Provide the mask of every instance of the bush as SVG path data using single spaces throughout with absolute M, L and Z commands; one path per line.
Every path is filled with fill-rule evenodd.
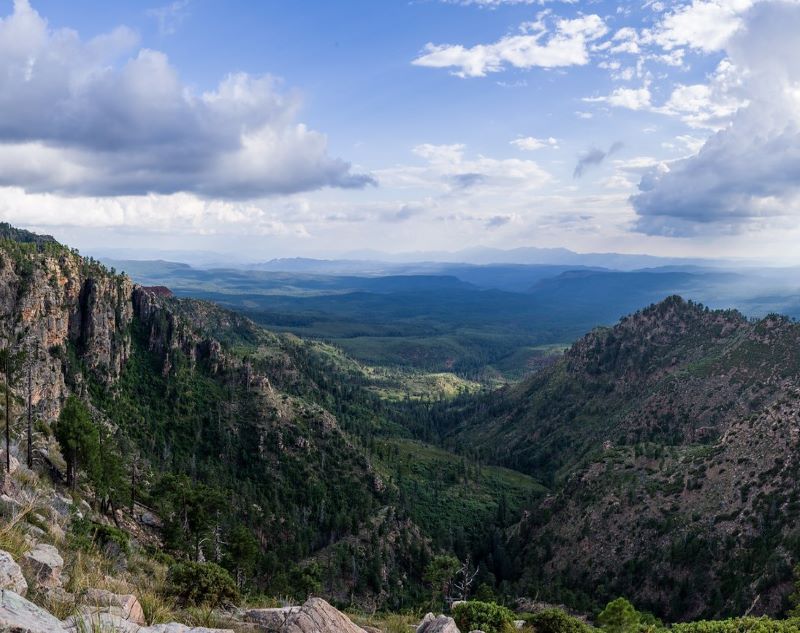
M 671 631 L 678 633 L 800 633 L 800 620 L 793 618 L 786 620 L 774 620 L 762 615 L 762 617 L 746 617 L 715 621 L 699 621 L 671 625 Z
M 71 544 L 77 548 L 89 551 L 95 548 L 99 550 L 108 550 L 112 548 L 118 550 L 120 554 L 127 555 L 130 549 L 129 538 L 128 534 L 122 530 L 113 526 L 94 522 L 84 518 L 72 520 L 70 530 Z
M 514 631 L 513 618 L 513 613 L 507 608 L 492 602 L 469 601 L 455 605 L 452 610 L 453 617 L 459 629 L 463 631 L 481 630 L 487 633 L 510 633 Z
M 226 604 L 232 604 L 238 602 L 239 594 L 233 578 L 225 569 L 214 563 L 181 562 L 170 567 L 168 574 L 168 590 L 183 606 L 208 606 L 215 607 Z
M 534 627 L 536 633 L 588 633 L 593 629 L 589 625 L 557 608 L 551 608 L 536 613 L 526 620 Z
M 599 614 L 597 619 L 603 630 L 609 633 L 632 633 L 638 630 L 640 622 L 640 615 L 629 601 L 624 598 L 620 597 L 608 603 L 603 611 Z

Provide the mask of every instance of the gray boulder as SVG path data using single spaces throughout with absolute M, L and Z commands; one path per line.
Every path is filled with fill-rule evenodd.
M 64 562 L 57 549 L 50 544 L 39 543 L 22 557 L 21 566 L 28 576 L 34 579 L 38 588 L 52 588 L 61 586 L 61 573 L 63 569 Z
M 20 567 L 8 552 L 0 550 L 0 589 L 5 589 L 10 590 L 24 597 L 29 589 Z
M 347 617 L 324 600 L 319 598 L 309 598 L 298 611 L 290 615 L 280 630 L 280 633 L 364 633 L 363 629 L 355 625 Z
M 72 616 L 64 621 L 64 628 L 57 631 L 65 630 L 69 633 L 81 633 L 98 630 L 104 633 L 235 633 L 229 629 L 215 629 L 203 627 L 192 627 L 178 623 L 157 624 L 147 627 L 142 627 L 134 622 L 125 619 L 108 611 L 85 612 L 77 616 Z
M 61 633 L 65 631 L 60 621 L 50 614 L 13 591 L 7 590 L 0 590 L 0 631 L 7 633 Z
M 50 503 L 50 507 L 58 514 L 63 517 L 69 517 L 74 507 L 74 501 L 68 496 L 55 491 L 54 490 Z
M 300 611 L 302 607 L 296 606 L 273 608 L 263 608 L 249 609 L 245 610 L 241 617 L 246 622 L 254 624 L 258 626 L 260 630 L 271 632 L 278 632 L 292 615 Z
M 144 630 L 137 624 L 127 620 L 117 615 L 104 611 L 84 611 L 76 615 L 71 616 L 63 622 L 63 628 L 70 633 L 83 633 L 87 631 L 101 631 L 104 633 L 140 633 Z
M 0 494 L 0 514 L 5 517 L 11 517 L 17 514 L 22 509 L 22 504 L 12 497 L 6 494 Z
M 432 613 L 428 613 L 423 619 L 416 629 L 416 633 L 460 633 L 460 632 L 453 618 L 443 615 L 436 616 Z
M 81 596 L 81 600 L 84 604 L 102 608 L 113 615 L 117 616 L 140 625 L 145 625 L 145 620 L 143 610 L 136 596 L 129 594 L 116 594 L 109 591 L 98 589 L 89 589 Z

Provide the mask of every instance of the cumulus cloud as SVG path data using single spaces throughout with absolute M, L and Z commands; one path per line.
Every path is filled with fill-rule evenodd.
M 651 105 L 651 94 L 648 86 L 646 85 L 641 88 L 629 88 L 621 87 L 614 89 L 610 95 L 598 97 L 587 97 L 582 100 L 591 103 L 606 103 L 612 106 L 625 108 L 633 110 L 640 110 L 649 109 Z
M 454 75 L 461 77 L 479 77 L 511 67 L 527 69 L 532 67 L 553 68 L 584 65 L 588 63 L 590 55 L 589 47 L 590 43 L 604 36 L 608 31 L 606 24 L 598 15 L 587 15 L 572 19 L 557 18 L 553 25 L 548 25 L 546 14 L 536 21 L 522 24 L 516 34 L 508 35 L 493 43 L 466 47 L 462 45 L 438 44 L 428 43 L 419 57 L 413 60 L 414 65 L 436 68 L 452 68 Z
M 543 139 L 529 136 L 527 137 L 520 137 L 511 141 L 511 144 L 521 150 L 526 151 L 534 151 L 545 148 L 549 148 L 558 149 L 558 141 L 555 137 L 541 138 Z
M 638 230 L 648 233 L 668 235 L 689 235 L 714 230 L 737 230 L 751 222 L 782 216 L 797 216 L 800 208 L 800 50 L 796 34 L 800 28 L 800 3 L 775 1 L 756 4 L 744 18 L 743 28 L 729 40 L 726 49 L 733 65 L 742 71 L 741 93 L 748 105 L 739 110 L 728 125 L 708 139 L 696 155 L 650 171 L 639 183 L 640 192 L 631 198 L 638 220 Z
M 303 216 L 307 208 L 305 202 L 291 197 L 261 205 L 243 201 L 208 200 L 188 193 L 179 193 L 168 195 L 150 194 L 143 196 L 90 197 L 64 197 L 48 193 L 28 193 L 19 187 L 0 187 L 0 215 L 6 221 L 26 226 L 49 227 L 103 228 L 175 234 L 216 234 L 222 232 L 245 232 L 251 235 L 288 235 L 300 237 L 308 235 Z
M 328 155 L 326 137 L 296 121 L 300 103 L 297 95 L 280 91 L 279 82 L 270 76 L 229 75 L 215 89 L 197 95 L 183 83 L 163 52 L 137 48 L 137 35 L 123 27 L 89 40 L 82 40 L 74 30 L 53 30 L 26 0 L 15 0 L 13 13 L 0 21 L 0 186 L 20 186 L 30 192 L 55 192 L 68 195 L 137 195 L 185 192 L 228 199 L 243 199 L 329 187 L 360 187 L 373 182 L 369 176 L 352 173 L 349 163 Z
M 624 147 L 621 142 L 614 142 L 607 151 L 602 150 L 598 148 L 592 148 L 580 156 L 573 173 L 573 178 L 581 178 L 588 168 L 600 165 L 604 160 Z
M 656 27 L 645 34 L 646 40 L 654 42 L 667 50 L 671 50 L 683 46 L 707 52 L 722 50 L 729 39 L 742 26 L 742 14 L 754 4 L 754 0 L 693 0 L 692 2 L 680 4 L 674 9 L 662 17 Z

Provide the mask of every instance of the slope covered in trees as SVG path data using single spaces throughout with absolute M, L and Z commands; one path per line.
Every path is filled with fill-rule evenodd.
M 752 606 L 754 613 L 779 613 L 785 607 L 792 567 L 800 557 L 800 542 L 797 521 L 800 510 L 800 325 L 775 315 L 753 322 L 732 311 L 712 311 L 674 296 L 622 320 L 616 327 L 597 329 L 579 341 L 554 366 L 513 387 L 479 398 L 469 398 L 443 410 L 434 426 L 445 445 L 479 447 L 483 458 L 538 477 L 553 490 L 519 525 L 512 539 L 518 558 L 518 592 L 566 602 L 587 610 L 619 594 L 635 598 L 636 603 L 672 620 L 742 613 Z
M 408 459 L 392 447 L 409 433 L 401 422 L 429 409 L 426 403 L 383 398 L 372 373 L 329 346 L 266 331 L 245 318 L 208 303 L 152 292 L 48 239 L 6 228 L 0 241 L 0 329 L 7 351 L 23 354 L 32 381 L 8 380 L 12 440 L 24 443 L 23 402 L 31 395 L 38 458 L 60 472 L 60 461 L 48 453 L 48 437 L 58 439 L 65 462 L 61 471 L 73 488 L 90 486 L 100 508 L 112 518 L 120 508 L 141 502 L 161 515 L 163 548 L 174 559 L 214 561 L 226 567 L 248 591 L 301 596 L 346 585 L 350 591 L 339 599 L 380 606 L 411 605 L 429 596 L 423 575 L 432 557 L 445 550 L 478 561 L 495 531 L 515 521 L 542 489 L 531 477 L 513 475 L 513 493 L 503 496 L 501 489 L 511 478 L 504 471 L 490 466 L 463 468 L 461 459 L 443 451 L 427 451 L 424 470 L 414 472 L 414 485 L 437 490 L 450 485 L 460 492 L 440 511 L 434 498 L 418 500 L 409 488 Z M 362 547 L 388 533 L 405 545 L 400 549 Z M 503 584 L 485 564 L 482 573 L 494 588 Z M 504 525 L 495 521 L 502 504 Z

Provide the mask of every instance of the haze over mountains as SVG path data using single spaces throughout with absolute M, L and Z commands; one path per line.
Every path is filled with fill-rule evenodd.
M 443 261 L 398 262 L 374 260 L 279 259 L 236 266 L 191 266 L 176 262 L 105 259 L 106 264 L 125 271 L 144 286 L 165 285 L 177 295 L 206 298 L 242 312 L 265 326 L 334 342 L 356 358 L 368 363 L 440 371 L 454 370 L 482 380 L 517 377 L 538 366 L 542 355 L 568 344 L 597 325 L 610 324 L 629 313 L 674 293 L 716 308 L 734 307 L 749 317 L 761 317 L 773 312 L 800 317 L 800 269 L 734 266 L 729 262 L 684 260 L 622 255 L 581 255 L 561 250 L 545 252 L 541 258 L 564 263 L 458 263 Z M 543 253 L 535 249 L 507 256 L 522 258 Z M 623 270 L 596 264 L 622 263 Z M 652 267 L 635 267 L 646 262 Z

